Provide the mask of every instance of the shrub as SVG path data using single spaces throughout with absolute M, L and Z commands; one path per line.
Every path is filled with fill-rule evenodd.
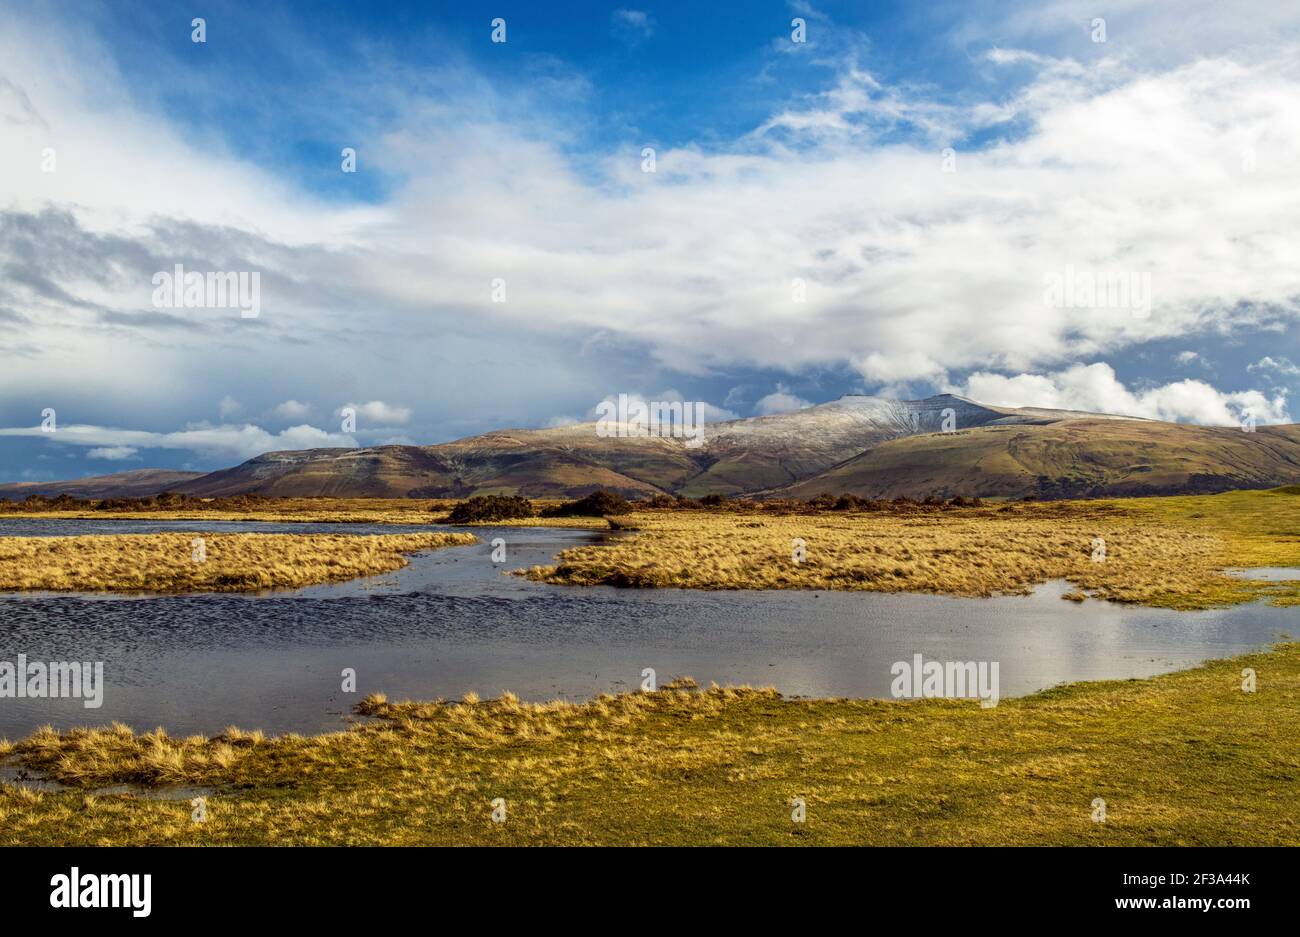
M 619 494 L 604 490 L 597 490 L 584 498 L 552 507 L 541 513 L 545 517 L 601 517 L 609 515 L 625 514 L 633 510 L 630 502 Z
M 525 498 L 517 496 L 486 495 L 472 497 L 454 506 L 447 518 L 452 523 L 462 523 L 506 520 L 532 517 L 536 513 L 532 502 Z

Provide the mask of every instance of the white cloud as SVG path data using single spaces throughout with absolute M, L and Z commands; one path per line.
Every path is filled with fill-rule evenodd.
M 220 417 L 224 420 L 229 419 L 240 414 L 244 408 L 240 402 L 231 396 L 227 395 L 219 403 L 218 408 Z
M 723 402 L 723 406 L 727 408 L 733 408 L 744 403 L 750 392 L 750 387 L 743 385 L 739 385 L 730 388 Z
M 724 407 L 720 407 L 704 401 L 697 401 L 697 409 L 704 423 L 717 423 L 740 419 L 738 414 Z
M 345 243 L 350 224 L 380 215 L 372 209 L 336 209 L 308 197 L 207 135 L 176 127 L 132 97 L 112 57 L 89 30 L 90 22 L 73 17 L 26 17 L 6 9 L 6 29 L 0 33 L 0 77 L 11 84 L 10 94 L 0 94 L 0 124 L 6 125 L 5 147 L 0 148 L 0 204 L 34 210 L 51 201 L 82 206 L 82 217 L 101 230 L 135 234 L 141 221 L 153 214 L 259 232 L 287 243 Z M 55 172 L 43 173 L 38 155 L 47 147 L 56 151 Z
M 754 413 L 761 416 L 771 414 L 788 412 L 813 406 L 811 402 L 790 393 L 788 388 L 783 384 L 778 383 L 777 389 L 759 399 L 754 406 Z
M 810 96 L 803 107 L 788 108 L 765 121 L 754 133 L 758 136 L 774 131 L 783 131 L 825 142 L 852 139 L 870 139 L 901 126 L 921 131 L 940 145 L 961 138 L 970 132 L 1007 121 L 1016 114 L 1013 107 L 988 103 L 970 107 L 930 100 L 897 88 L 883 85 L 869 72 L 858 67 L 855 56 L 851 55 L 834 88 Z
M 1218 57 L 1231 54 L 1245 60 L 1274 50 L 1278 37 L 1296 34 L 1296 8 L 1287 4 L 1254 4 L 1246 17 L 1239 6 L 1217 0 L 1181 0 L 1176 4 L 1136 0 L 1113 0 L 1102 6 L 1091 0 L 1032 0 L 1028 2 L 979 5 L 979 13 L 950 23 L 952 42 L 963 50 L 992 43 L 1022 42 L 1052 53 L 1086 49 L 1091 41 L 1091 21 L 1099 16 L 1107 20 L 1107 42 L 1091 47 L 1097 55 L 1122 56 L 1160 66 L 1195 57 Z M 940 6 L 941 16 L 949 12 Z
M 373 424 L 381 424 L 385 426 L 406 424 L 411 419 L 413 412 L 410 408 L 391 405 L 379 400 L 374 400 L 364 404 L 349 403 L 335 413 L 340 416 L 345 409 L 353 409 L 359 418 Z
M 1257 371 L 1274 374 L 1285 377 L 1293 377 L 1300 376 L 1300 367 L 1285 357 L 1274 358 L 1270 356 L 1265 356 L 1258 361 L 1247 366 L 1247 370 L 1253 372 Z
M 1125 387 L 1110 366 L 1102 362 L 1089 365 L 1078 365 L 1050 375 L 1021 374 L 1013 376 L 984 372 L 972 374 L 958 392 L 978 402 L 995 406 L 1071 409 L 1172 421 L 1224 426 L 1238 425 L 1245 412 L 1251 412 L 1259 424 L 1289 422 L 1285 396 L 1269 397 L 1257 390 L 1223 392 L 1200 380 L 1185 380 L 1137 391 Z
M 97 447 L 88 451 L 87 456 L 92 459 L 121 460 L 129 459 L 137 454 L 138 449 L 128 446 L 114 446 L 110 447 Z
M 290 399 L 279 404 L 270 411 L 275 418 L 283 420 L 300 420 L 306 418 L 312 409 L 309 405 Z
M 58 444 L 92 447 L 91 453 L 117 451 L 127 448 L 188 450 L 224 458 L 248 459 L 270 451 L 315 448 L 356 447 L 356 442 L 351 436 L 331 433 L 308 425 L 294 426 L 274 434 L 254 425 L 193 426 L 181 431 L 164 433 L 85 425 L 60 425 L 55 433 L 47 433 L 36 427 L 0 428 L 0 436 L 43 438 Z
M 1300 193 L 1289 167 L 1300 164 L 1300 77 L 1297 66 L 1207 61 L 1151 76 L 1112 68 L 1103 88 L 1089 69 L 1057 69 L 1010 104 L 1028 128 L 1023 138 L 981 151 L 958 152 L 956 173 L 943 173 L 939 152 L 900 144 L 854 145 L 810 131 L 798 148 L 758 139 L 732 151 L 662 149 L 653 175 L 624 155 L 604 161 L 607 185 L 585 177 L 555 150 L 496 128 L 464 143 L 519 155 L 498 173 L 491 153 L 447 159 L 445 147 L 413 147 L 410 164 L 424 154 L 445 176 L 408 189 L 412 202 L 441 206 L 409 219 L 435 257 L 379 256 L 373 281 L 399 285 L 422 303 L 475 304 L 487 315 L 510 317 L 519 327 L 618 336 L 683 371 L 705 373 L 733 365 L 785 370 L 852 363 L 869 382 L 938 381 L 953 371 L 989 366 L 1027 371 L 1118 351 L 1143 342 L 1296 320 L 1300 280 L 1292 246 L 1300 237 Z M 1067 268 L 1152 274 L 1152 314 L 1142 318 L 1124 310 L 1048 308 L 1044 300 L 1044 276 Z M 510 302 L 488 307 L 484 283 L 510 270 Z M 853 121 L 855 103 L 808 109 L 809 121 Z M 1255 173 L 1241 172 L 1243 149 L 1254 144 L 1260 159 Z M 808 282 L 808 302 L 791 302 L 793 278 Z
M 654 32 L 654 23 L 649 14 L 644 11 L 620 8 L 612 13 L 611 18 L 615 35 L 625 39 L 641 39 L 651 37 Z

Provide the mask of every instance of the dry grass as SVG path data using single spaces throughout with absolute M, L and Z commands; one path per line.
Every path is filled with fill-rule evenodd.
M 647 694 L 605 696 L 584 704 L 522 702 L 510 695 L 488 701 L 397 703 L 371 696 L 358 707 L 375 720 L 339 734 L 270 738 L 229 730 L 214 738 L 172 739 L 160 732 L 137 735 L 124 727 L 56 733 L 47 729 L 13 746 L 12 760 L 74 786 L 64 793 L 0 785 L 0 844 L 1103 844 L 1300 845 L 1300 644 L 1152 679 L 1071 685 L 982 710 L 974 701 L 789 700 L 768 689 L 694 689 L 687 681 Z M 208 786 L 208 822 L 191 823 L 189 803 L 92 792 L 119 783 Z M 490 822 L 491 801 L 501 796 L 507 803 L 506 823 Z M 1091 803 L 1098 796 L 1107 802 L 1107 823 L 1091 822 Z M 1241 692 L 1242 668 L 1257 670 L 1258 692 Z M 807 802 L 807 822 L 791 823 L 790 799 Z
M 168 533 L 139 535 L 0 538 L 0 591 L 30 590 L 67 591 L 231 592 L 332 582 L 399 569 L 408 563 L 403 554 L 477 542 L 472 534 L 448 533 L 360 536 L 340 535 Z M 193 543 L 197 537 L 203 540 L 206 559 L 196 562 Z
M 1139 517 L 1150 520 L 1170 528 L 1192 531 L 1212 530 L 1226 545 L 1226 565 L 1238 567 L 1300 567 L 1300 486 L 1286 486 L 1272 491 L 1239 491 L 1210 496 L 1140 499 L 1112 502 Z M 1272 590 L 1272 602 L 1281 605 L 1300 605 L 1300 583 L 1282 583 Z
M 1068 596 L 1077 601 L 1088 596 L 1123 602 L 1191 609 L 1249 601 L 1267 593 L 1279 605 L 1300 602 L 1300 582 L 1264 584 L 1222 575 L 1225 566 L 1300 565 L 1300 496 L 1283 491 L 1237 492 L 1218 496 L 1079 502 L 1021 503 L 925 513 L 831 513 L 776 516 L 706 511 L 637 512 L 614 523 L 635 533 L 608 545 L 564 550 L 553 566 L 538 566 L 522 573 L 533 579 L 556 584 L 715 589 L 831 589 L 983 596 L 1026 593 L 1047 580 L 1066 579 L 1078 588 Z M 805 559 L 794 561 L 794 541 L 805 543 Z M 1104 561 L 1093 560 L 1097 540 L 1104 541 Z

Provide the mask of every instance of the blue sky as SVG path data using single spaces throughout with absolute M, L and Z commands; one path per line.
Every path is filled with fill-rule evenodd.
M 862 392 L 915 396 L 950 390 L 994 404 L 1064 406 L 1231 426 L 1248 410 L 1262 423 L 1293 420 L 1300 227 L 1300 15 L 1262 4 L 1248 16 L 1213 3 L 899 3 L 534 4 L 530 3 L 209 3 L 191 13 L 168 3 L 0 3 L 0 345 L 9 353 L 0 384 L 0 480 L 42 480 L 156 466 L 216 469 L 272 448 L 440 441 L 490 429 L 579 421 L 617 393 L 707 401 L 718 418 L 760 414 Z M 263 311 L 253 320 L 226 309 L 160 307 L 151 277 L 178 264 L 192 271 L 258 271 Z M 1149 309 L 1044 302 L 1045 285 L 1066 271 L 1149 283 Z M 192 42 L 191 16 L 205 17 L 206 43 Z M 342 148 L 356 149 L 357 172 L 341 171 Z M 39 431 L 44 409 L 56 410 L 59 430 Z M 506 20 L 506 43 L 490 41 L 495 17 Z M 807 42 L 791 41 L 794 18 L 804 20 Z M 359 410 L 355 430 L 342 426 L 341 409 Z M 644 172 L 643 147 L 655 148 L 655 172 Z
M 126 20 L 115 5 L 84 7 L 132 90 L 171 120 L 201 133 L 218 132 L 231 147 L 253 147 L 257 163 L 328 199 L 380 199 L 394 181 L 377 169 L 339 183 L 335 142 L 400 118 L 363 92 L 375 81 L 413 80 L 432 102 L 451 102 L 469 85 L 482 82 L 497 90 L 499 107 L 523 95 L 527 111 L 565 125 L 569 153 L 639 151 L 641 146 L 727 145 L 763 122 L 775 108 L 824 89 L 848 50 L 869 58 L 882 77 L 924 84 L 957 100 L 970 82 L 990 88 L 1014 77 L 981 67 L 977 56 L 957 50 L 935 24 L 947 14 L 940 5 L 840 3 L 806 7 L 780 2 L 667 3 L 643 10 L 602 3 L 573 3 L 558 11 L 531 3 L 215 4 L 208 8 L 211 27 L 201 56 L 195 56 L 189 29 L 179 29 L 172 3 L 141 3 Z M 806 55 L 785 54 L 787 25 L 801 14 L 822 52 Z M 507 43 L 487 42 L 497 17 L 507 20 Z M 534 95 L 538 81 L 547 83 L 545 95 Z

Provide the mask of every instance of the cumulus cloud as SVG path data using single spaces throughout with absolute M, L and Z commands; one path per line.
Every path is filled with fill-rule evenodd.
M 754 413 L 759 416 L 786 412 L 811 407 L 813 403 L 790 393 L 789 388 L 782 384 L 778 383 L 777 389 L 759 399 L 754 406 Z
M 1252 415 L 1258 423 L 1289 423 L 1286 398 L 1281 395 L 1268 396 L 1257 390 L 1223 392 L 1200 380 L 1183 380 L 1141 390 L 1131 390 L 1118 380 L 1113 368 L 1103 363 L 1079 365 L 1051 374 L 1023 374 L 1009 376 L 986 372 L 973 373 L 958 392 L 985 405 L 1080 410 L 1170 421 L 1223 426 L 1238 425 L 1244 416 Z
M 363 419 L 369 423 L 387 426 L 406 424 L 411 418 L 413 412 L 410 408 L 392 405 L 380 400 L 375 400 L 362 404 L 349 403 L 335 413 L 341 417 L 345 410 L 353 410 L 359 419 Z
M 283 420 L 300 420 L 308 416 L 311 410 L 309 405 L 290 399 L 279 404 L 270 411 L 275 418 Z

